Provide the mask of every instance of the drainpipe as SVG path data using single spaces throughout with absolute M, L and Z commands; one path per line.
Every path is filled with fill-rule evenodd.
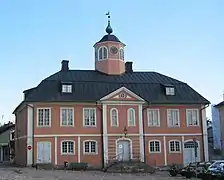
M 97 108 L 101 111 L 101 145 L 102 143 L 101 148 L 101 150 L 102 154 L 101 152 L 102 164 L 102 168 L 104 168 L 104 148 L 103 133 L 103 113 L 102 108 L 97 105 L 99 105 L 97 101 L 96 104 Z
M 34 111 L 34 107 L 29 105 L 28 103 L 27 106 L 31 107 L 33 111 L 33 119 L 32 117 L 33 123 L 33 127 L 32 140 L 32 166 L 33 168 L 35 164 L 34 163 L 35 159 L 34 158 L 34 130 L 35 126 L 34 123 L 35 125 L 34 120 L 34 116 L 35 118 Z
M 203 108 L 199 109 L 200 115 L 201 119 L 200 117 L 201 121 L 201 125 L 202 135 L 202 142 L 203 150 L 204 150 L 204 136 L 203 123 L 202 110 L 206 109 L 209 105 L 210 104 L 206 104 Z M 205 152 L 203 151 L 204 157 L 205 160 Z
M 144 113 L 146 108 L 147 110 L 148 106 L 147 105 L 143 108 L 142 109 L 142 120 L 143 124 L 142 122 L 143 126 L 143 135 L 144 149 L 144 161 L 145 163 L 147 159 L 146 156 L 146 149 L 149 149 L 147 148 L 146 147 L 145 134 L 145 122 Z M 150 105 L 150 103 L 147 104 Z

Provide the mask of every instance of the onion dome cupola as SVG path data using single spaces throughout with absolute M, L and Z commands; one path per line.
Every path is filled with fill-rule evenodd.
M 101 72 L 108 74 L 114 75 L 123 74 L 125 71 L 124 52 L 124 50 L 125 44 L 120 41 L 116 36 L 112 34 L 113 32 L 110 21 L 110 12 L 106 13 L 106 14 L 108 18 L 108 24 L 105 30 L 107 34 L 103 36 L 101 40 L 95 43 L 94 47 L 95 49 L 95 69 Z

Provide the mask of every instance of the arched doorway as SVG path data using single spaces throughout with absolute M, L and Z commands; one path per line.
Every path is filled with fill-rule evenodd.
M 188 140 L 184 142 L 183 155 L 184 161 L 184 165 L 188 165 L 190 163 L 195 162 L 199 162 L 200 160 L 200 145 L 198 141 Z
M 116 155 L 117 159 L 121 161 L 121 160 L 126 161 L 130 160 L 132 155 L 131 144 L 131 140 L 126 138 L 124 139 L 118 139 L 116 142 Z

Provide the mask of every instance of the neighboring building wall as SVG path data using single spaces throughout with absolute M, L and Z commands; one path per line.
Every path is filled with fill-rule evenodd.
M 221 149 L 221 138 L 220 123 L 220 116 L 218 108 L 214 107 L 214 105 L 211 106 L 212 114 L 212 123 L 213 129 L 212 127 L 213 133 L 213 139 L 214 149 Z
M 27 163 L 27 127 L 27 108 L 26 106 L 21 109 L 20 108 L 16 114 L 15 123 L 15 163 L 19 165 L 26 165 Z
M 220 107 L 219 109 L 220 121 L 220 136 L 221 148 L 223 155 L 224 153 L 224 130 L 223 132 L 224 126 L 224 107 Z

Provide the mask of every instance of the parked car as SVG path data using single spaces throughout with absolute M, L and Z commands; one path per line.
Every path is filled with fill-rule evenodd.
M 214 162 L 209 166 L 207 170 L 211 172 L 215 172 L 221 169 L 222 169 L 221 165 L 224 164 L 224 160 L 214 160 Z

